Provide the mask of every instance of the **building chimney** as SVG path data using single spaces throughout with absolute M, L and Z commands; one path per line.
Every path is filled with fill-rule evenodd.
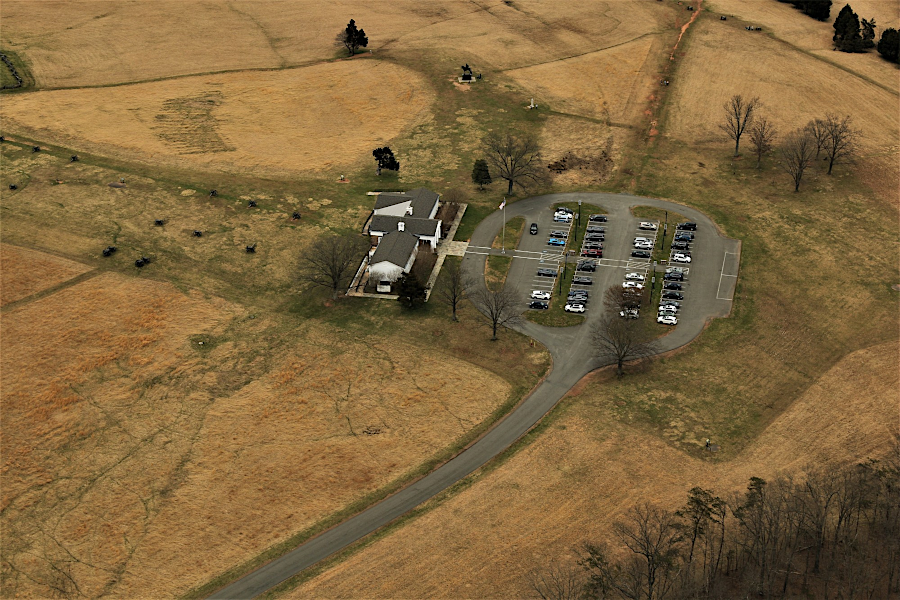
M 403 221 L 399 221 L 398 224 L 398 231 L 405 231 L 405 224 Z

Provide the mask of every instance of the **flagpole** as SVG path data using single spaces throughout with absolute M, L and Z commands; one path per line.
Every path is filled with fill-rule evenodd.
M 501 253 L 505 255 L 505 207 L 506 203 L 504 196 L 503 205 L 503 225 L 502 232 Z

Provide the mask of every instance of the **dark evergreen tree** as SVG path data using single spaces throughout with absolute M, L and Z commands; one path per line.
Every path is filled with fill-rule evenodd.
M 400 166 L 393 153 L 389 147 L 385 147 L 381 148 L 378 148 L 373 151 L 373 155 L 377 161 L 376 174 L 380 176 L 382 169 L 397 171 L 399 171 Z
M 867 49 L 875 47 L 875 28 L 876 26 L 874 18 L 870 20 L 862 19 L 861 29 L 862 45 L 863 49 Z
M 833 25 L 835 32 L 833 39 L 835 48 L 844 52 L 858 52 L 862 50 L 863 46 L 862 36 L 860 34 L 860 25 L 858 16 L 852 10 L 848 3 L 841 10 Z
M 472 174 L 472 181 L 479 186 L 479 188 L 483 190 L 485 185 L 492 183 L 492 180 L 486 160 L 482 159 L 479 159 L 475 161 Z
M 803 9 L 804 13 L 811 17 L 820 21 L 826 21 L 829 19 L 832 0 L 807 0 L 804 5 Z
M 880 40 L 877 46 L 877 51 L 882 57 L 891 62 L 898 63 L 898 55 L 900 55 L 900 34 L 896 29 L 890 28 L 883 32 Z
M 426 289 L 414 274 L 411 273 L 407 274 L 403 274 L 397 282 L 398 296 L 399 301 L 406 309 L 414 309 L 418 308 L 424 304 L 426 297 Z
M 358 29 L 353 19 L 351 19 L 347 27 L 338 34 L 337 39 L 338 44 L 343 45 L 347 49 L 352 57 L 360 47 L 366 47 L 368 44 L 368 40 L 363 29 Z

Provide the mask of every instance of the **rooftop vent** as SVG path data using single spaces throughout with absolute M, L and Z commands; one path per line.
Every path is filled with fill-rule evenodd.
M 405 231 L 405 224 L 403 221 L 399 221 L 401 222 L 398 222 L 398 231 Z

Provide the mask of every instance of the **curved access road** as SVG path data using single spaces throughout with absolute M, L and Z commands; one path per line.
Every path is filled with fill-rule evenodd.
M 213 594 L 211 598 L 253 598 L 389 523 L 475 471 L 503 451 L 530 429 L 587 373 L 606 364 L 592 357 L 589 323 L 600 316 L 600 310 L 589 310 L 585 323 L 575 327 L 548 328 L 527 321 L 514 328 L 544 344 L 551 354 L 553 367 L 550 373 L 518 407 L 478 440 L 450 461 L 386 499 L 323 533 Z M 528 223 L 540 223 L 541 235 L 531 236 L 526 232 L 517 249 L 506 252 L 514 257 L 506 280 L 526 297 L 541 263 L 540 253 L 548 250 L 545 232 L 553 225 L 551 206 L 555 203 L 576 201 L 602 206 L 609 217 L 604 256 L 623 259 L 617 266 L 601 267 L 594 275 L 593 296 L 601 296 L 605 287 L 622 281 L 634 234 L 638 235 L 636 218 L 631 216 L 630 208 L 637 205 L 652 206 L 679 213 L 698 224 L 686 300 L 676 327 L 661 340 L 661 351 L 666 352 L 687 344 L 699 335 L 710 319 L 729 315 L 739 261 L 740 243 L 720 235 L 714 223 L 702 213 L 689 207 L 665 201 L 618 194 L 578 193 L 547 195 L 525 199 L 507 206 L 506 219 L 522 215 Z M 502 226 L 503 215 L 498 210 L 484 220 L 474 232 L 462 266 L 469 274 L 482 275 L 487 254 L 498 253 L 488 249 Z

